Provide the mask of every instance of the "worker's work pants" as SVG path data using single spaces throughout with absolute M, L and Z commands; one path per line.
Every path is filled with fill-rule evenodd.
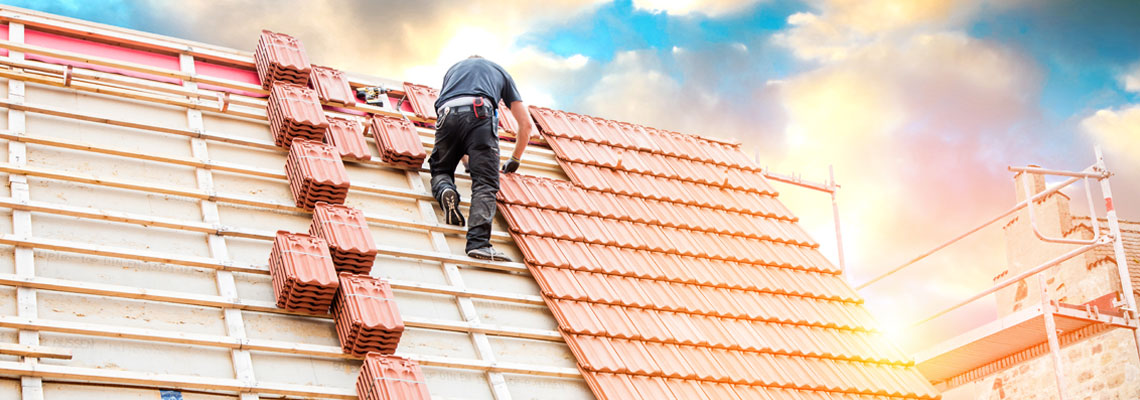
M 457 112 L 453 110 L 447 115 L 440 118 L 435 135 L 435 144 L 429 159 L 432 193 L 437 200 L 441 191 L 447 188 L 455 189 L 454 173 L 463 156 L 468 155 L 468 172 L 472 179 L 472 190 L 471 205 L 467 219 L 466 251 L 489 246 L 493 220 L 496 210 L 496 195 L 499 189 L 499 154 L 498 140 L 493 117 L 478 119 L 473 112 Z

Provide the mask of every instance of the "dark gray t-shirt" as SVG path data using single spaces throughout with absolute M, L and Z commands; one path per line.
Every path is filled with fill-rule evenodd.
M 435 105 L 437 109 L 443 104 L 452 99 L 465 96 L 482 96 L 492 100 L 495 105 L 501 100 L 509 107 L 513 101 L 522 101 L 512 77 L 498 64 L 482 58 L 470 58 L 454 64 L 445 74 L 442 89 Z

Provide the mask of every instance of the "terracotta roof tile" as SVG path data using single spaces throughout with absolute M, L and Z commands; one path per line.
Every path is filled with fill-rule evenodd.
M 377 253 L 377 248 L 365 217 L 361 210 L 351 207 L 320 202 L 315 206 L 313 219 L 309 230 L 310 234 L 324 239 L 327 243 L 334 263 L 338 271 L 366 275 L 370 273 Z
M 339 279 L 340 285 L 333 306 L 333 313 L 340 342 L 345 353 L 363 357 L 369 352 L 378 352 L 384 354 L 394 353 L 405 326 L 394 300 L 391 289 L 386 281 L 363 275 L 354 275 L 347 273 L 341 273 Z
M 312 66 L 309 81 L 311 85 L 315 90 L 318 96 L 322 101 L 347 105 L 352 105 L 356 103 L 354 94 L 347 79 L 342 71 L 333 68 L 320 66 Z
M 546 294 L 554 298 L 563 299 L 586 300 L 587 296 L 575 275 L 574 271 L 565 269 L 540 267 L 533 267 L 532 271 L 544 294 Z
M 531 260 L 531 264 L 561 268 L 570 268 L 572 260 L 580 260 L 589 255 L 576 250 L 572 245 L 561 246 L 557 239 L 530 235 L 513 235 L 516 242 L 525 243 L 520 248 L 527 260 Z
M 602 335 L 606 333 L 606 328 L 593 313 L 592 303 L 567 300 L 552 299 L 548 300 L 551 305 L 551 309 L 554 315 L 563 329 L 569 332 L 591 335 Z
M 511 112 L 509 106 L 502 101 L 498 103 L 499 111 L 498 116 L 499 126 L 505 131 L 512 134 L 517 134 L 519 129 L 519 125 L 513 114 Z
M 533 114 L 541 130 L 550 137 L 558 161 L 575 185 L 532 177 L 504 177 L 500 207 L 591 386 L 599 398 L 802 398 L 835 399 L 839 393 L 877 393 L 929 398 L 937 396 L 911 366 L 903 354 L 868 329 L 872 322 L 858 296 L 831 265 L 738 146 L 726 145 L 686 135 L 536 107 Z
M 302 234 L 297 234 L 278 230 L 269 257 L 269 267 L 273 282 L 277 306 L 291 310 L 309 312 L 317 314 L 326 314 L 331 306 L 339 283 L 326 242 L 320 238 Z
M 626 364 L 622 359 L 623 355 L 617 352 L 610 343 L 610 339 L 600 336 L 576 335 L 566 335 L 568 345 L 582 367 L 588 370 L 600 372 L 628 372 Z
M 369 160 L 372 157 L 368 150 L 366 141 L 364 138 L 365 127 L 358 121 L 354 119 L 350 119 L 334 117 L 327 117 L 329 127 L 323 140 L 329 144 L 335 146 L 341 156 L 363 161 Z
M 407 120 L 377 115 L 373 115 L 371 125 L 372 134 L 381 157 L 385 162 L 397 167 L 417 170 L 421 168 L 427 155 L 419 136 L 411 122 Z
M 438 119 L 434 104 L 439 96 L 439 90 L 432 87 L 405 82 L 404 89 L 407 100 L 411 105 L 416 115 L 422 118 L 433 120 Z
M 263 87 L 268 90 L 274 82 L 284 81 L 304 86 L 308 83 L 311 67 L 302 43 L 294 37 L 285 34 L 262 30 L 254 54 L 255 66 Z
M 306 87 L 281 81 L 272 83 L 267 104 L 267 115 L 274 138 L 274 144 L 287 149 L 295 138 L 301 138 L 319 142 L 323 140 L 329 125 L 321 105 L 314 91 Z
M 290 148 L 285 167 L 285 171 L 296 206 L 302 208 L 311 210 L 320 202 L 340 204 L 344 202 L 350 186 L 348 176 L 340 156 L 335 147 L 314 141 L 295 138 Z
M 638 337 L 638 333 L 622 307 L 595 303 L 586 303 L 593 312 L 594 315 L 606 329 L 606 335 L 610 337 L 626 339 L 632 339 Z
M 673 337 L 665 322 L 663 322 L 659 311 L 639 308 L 626 308 L 625 311 L 636 329 L 640 338 L 648 341 L 665 342 L 674 341 Z
M 399 357 L 370 352 L 365 358 L 357 382 L 357 391 L 362 400 L 428 400 L 430 396 L 424 376 L 417 362 Z
M 669 389 L 664 378 L 658 377 L 652 377 L 635 375 L 631 375 L 630 380 L 637 389 L 642 399 L 662 399 L 675 398 Z
M 649 399 L 653 397 L 645 397 L 640 394 L 635 386 L 631 381 L 631 375 L 619 374 L 588 372 L 583 374 L 588 384 L 600 400 L 619 400 L 643 398 Z

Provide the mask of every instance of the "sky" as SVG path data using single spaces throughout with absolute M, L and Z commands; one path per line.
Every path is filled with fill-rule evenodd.
M 1127 219 L 1140 220 L 1140 8 L 1138 1 L 918 0 L 637 0 L 467 1 L 251 0 L 166 2 L 139 0 L 0 0 L 11 5 L 251 51 L 262 28 L 282 32 L 301 38 L 312 62 L 350 71 L 439 87 L 447 66 L 474 53 L 501 63 L 513 74 L 527 103 L 740 142 L 765 168 L 822 183 L 831 165 L 835 170 L 849 281 L 861 283 L 1015 205 L 1011 165 L 1038 164 L 1049 168 L 1079 170 L 1094 163 L 1093 145 L 1103 146 L 1119 211 Z M 861 292 L 886 329 L 903 340 L 919 335 L 898 328 L 989 287 L 1006 265 L 1003 231 L 999 224 Z M 837 247 L 829 197 L 825 194 L 779 185 L 783 199 L 834 260 Z M 993 319 L 993 299 L 983 299 L 950 318 L 958 330 Z

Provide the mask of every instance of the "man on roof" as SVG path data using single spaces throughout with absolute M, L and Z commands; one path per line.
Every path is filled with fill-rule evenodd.
M 436 123 L 435 143 L 429 159 L 432 193 L 443 209 L 445 223 L 464 226 L 464 218 L 459 207 L 460 197 L 454 183 L 454 173 L 459 162 L 467 155 L 467 170 L 472 180 L 471 206 L 467 220 L 466 255 L 475 258 L 508 261 L 508 257 L 490 245 L 492 223 L 496 210 L 495 198 L 499 189 L 500 153 L 498 145 L 497 111 L 500 100 L 509 106 L 511 113 L 520 124 L 515 148 L 511 158 L 502 164 L 501 172 L 512 173 L 516 171 L 533 129 L 527 106 L 523 103 L 511 75 L 497 64 L 478 56 L 472 56 L 453 65 L 445 74 L 440 95 L 435 104 L 438 116 Z

